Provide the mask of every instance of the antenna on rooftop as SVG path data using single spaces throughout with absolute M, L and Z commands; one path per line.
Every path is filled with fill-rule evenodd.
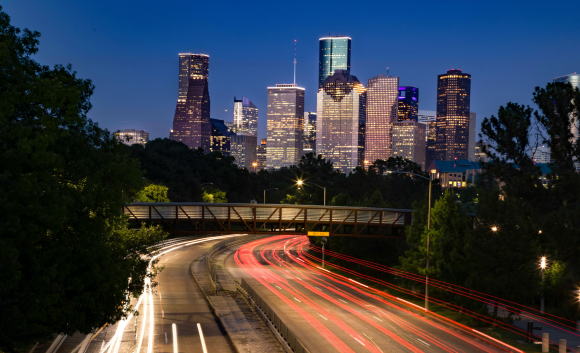
M 297 39 L 295 39 L 293 40 L 294 48 L 293 67 L 293 82 L 295 86 L 296 84 L 296 72 L 297 60 L 296 55 Z

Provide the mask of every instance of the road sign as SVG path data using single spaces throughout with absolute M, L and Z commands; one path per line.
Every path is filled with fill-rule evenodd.
M 308 231 L 308 236 L 315 236 L 326 237 L 330 236 L 330 234 L 329 232 L 317 231 Z

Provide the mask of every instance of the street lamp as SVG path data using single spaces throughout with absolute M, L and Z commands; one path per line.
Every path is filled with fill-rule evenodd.
M 548 260 L 546 256 L 541 256 L 538 262 L 538 266 L 541 271 L 541 286 L 542 284 L 541 292 L 542 292 L 540 304 L 540 312 L 544 314 L 545 305 L 544 292 L 545 272 L 545 271 L 548 266 Z
M 387 173 L 392 174 L 405 174 L 421 178 L 429 182 L 428 191 L 428 202 L 427 225 L 426 254 L 426 260 L 425 283 L 425 302 L 424 307 L 425 311 L 429 311 L 429 274 L 430 260 L 429 256 L 430 248 L 430 236 L 431 214 L 432 184 L 432 180 L 433 180 L 431 176 L 435 174 L 436 170 L 431 170 L 431 174 L 427 177 L 423 175 L 417 173 L 405 171 L 394 171 L 388 170 Z
M 495 233 L 497 233 L 499 231 L 499 227 L 495 225 L 492 225 L 490 228 L 491 231 Z
M 251 165 L 253 168 L 254 173 L 255 173 L 258 166 L 258 162 L 256 161 L 255 161 L 251 163 Z
M 309 185 L 312 185 L 322 189 L 323 191 L 323 205 L 326 206 L 326 187 L 313 183 L 309 183 Z M 296 182 L 296 186 L 299 188 L 305 185 L 305 183 L 303 179 L 297 179 Z
M 266 192 L 272 190 L 278 190 L 278 188 L 267 188 L 269 189 L 264 189 L 263 192 L 263 203 L 266 204 Z

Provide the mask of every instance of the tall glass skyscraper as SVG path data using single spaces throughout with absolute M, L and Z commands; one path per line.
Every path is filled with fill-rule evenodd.
M 305 93 L 305 89 L 294 84 L 277 84 L 268 88 L 267 125 L 267 146 L 266 153 L 267 157 L 266 166 L 269 169 L 277 169 L 298 164 L 303 152 L 304 99 Z
M 258 118 L 258 108 L 253 104 L 251 100 L 246 97 L 242 97 L 242 99 L 236 99 L 234 96 L 233 123 L 232 130 L 237 134 L 253 136 L 257 136 Z
M 440 160 L 449 160 L 468 159 L 470 107 L 470 99 L 471 75 L 464 73 L 461 70 L 453 69 L 444 74 L 438 76 L 437 99 L 436 136 L 435 155 L 435 159 Z
M 419 91 L 418 87 L 406 86 L 399 87 L 398 104 L 398 121 L 407 121 L 411 120 L 416 122 L 418 119 L 419 95 Z
M 380 75 L 370 79 L 369 78 L 367 92 L 366 123 L 365 154 L 364 158 L 367 163 L 372 163 L 379 159 L 386 160 L 392 156 L 392 131 L 393 125 L 397 120 L 399 88 L 399 78 Z
M 570 83 L 575 89 L 580 89 L 580 74 L 576 73 L 572 73 L 567 75 L 556 78 L 554 82 L 566 83 Z M 580 139 L 580 121 L 576 121 L 572 120 L 571 129 L 572 134 L 575 140 Z M 580 163 L 577 163 L 577 169 L 580 169 Z
M 173 123 L 173 128 L 170 133 L 170 139 L 182 142 L 192 149 L 202 148 L 204 152 L 210 152 L 210 146 L 211 127 L 210 118 L 210 100 L 208 86 L 209 60 L 209 56 L 205 54 L 179 53 L 179 73 L 178 96 Z
M 316 124 L 317 116 L 316 112 L 304 112 L 304 129 L 303 136 L 304 140 L 303 145 L 303 151 L 306 155 L 306 153 L 316 153 Z
M 323 37 L 319 39 L 319 90 L 322 86 L 323 82 L 337 70 L 345 70 L 350 75 L 351 59 L 351 38 L 344 36 L 330 36 L 328 37 Z
M 325 80 L 317 96 L 317 115 L 316 152 L 332 162 L 335 169 L 339 169 L 344 173 L 349 173 L 358 166 L 362 165 L 364 149 L 365 115 L 366 109 L 366 90 L 356 77 L 351 75 L 345 70 L 338 70 Z

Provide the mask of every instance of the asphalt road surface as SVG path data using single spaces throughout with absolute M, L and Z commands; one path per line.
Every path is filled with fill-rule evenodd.
M 379 352 L 507 352 L 520 350 L 464 326 L 427 316 L 420 307 L 387 294 L 382 294 L 357 281 L 327 271 L 301 254 L 309 241 L 303 236 L 273 236 L 248 243 L 240 247 L 233 257 L 229 265 L 234 276 L 243 277 L 297 336 L 306 348 L 312 352 Z

